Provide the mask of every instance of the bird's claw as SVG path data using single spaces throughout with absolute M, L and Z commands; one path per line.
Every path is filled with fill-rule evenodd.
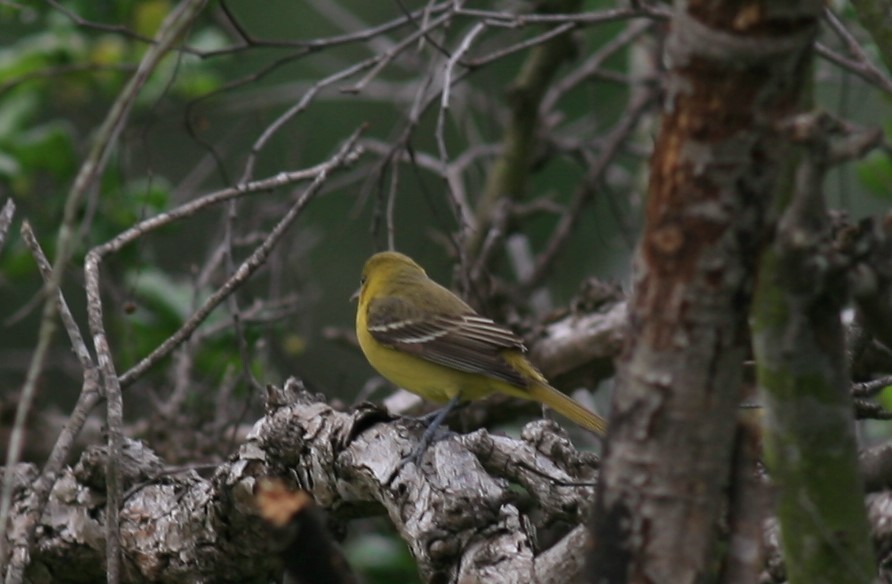
M 413 447 L 412 451 L 401 459 L 397 466 L 397 471 L 401 470 L 407 463 L 413 463 L 416 467 L 420 467 L 424 455 L 429 447 L 440 440 L 457 434 L 444 426 L 437 426 L 428 426 L 418 443 Z

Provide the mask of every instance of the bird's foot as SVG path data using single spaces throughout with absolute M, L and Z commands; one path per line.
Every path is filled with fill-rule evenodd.
M 426 415 L 415 419 L 426 426 L 425 430 L 419 442 L 413 449 L 408 456 L 404 457 L 398 465 L 397 470 L 401 470 L 405 465 L 411 462 L 419 467 L 422 458 L 428 447 L 436 441 L 445 436 L 437 436 L 438 431 L 442 426 L 444 419 L 452 412 L 464 405 L 457 396 L 448 402 L 445 406 Z M 448 429 L 445 435 L 452 434 Z
M 434 424 L 429 421 L 426 421 L 427 428 L 419 441 L 408 455 L 402 458 L 398 466 L 399 471 L 407 464 L 412 463 L 419 467 L 423 457 L 429 446 L 446 437 L 455 433 L 440 424 Z
M 450 414 L 465 408 L 471 402 L 465 402 L 457 401 L 453 404 L 451 400 L 445 405 L 423 415 L 412 418 L 412 419 L 426 427 L 430 427 L 432 425 L 440 425 L 445 418 Z

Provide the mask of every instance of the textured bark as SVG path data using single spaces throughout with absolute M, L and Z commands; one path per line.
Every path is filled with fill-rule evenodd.
M 252 489 L 259 466 L 243 454 L 231 464 L 222 465 L 210 480 L 192 472 L 162 477 L 159 473 L 163 466 L 160 460 L 139 442 L 127 441 L 124 446 L 121 477 L 125 495 L 121 512 L 122 582 L 160 582 L 183 583 L 222 582 L 269 582 L 279 571 L 266 525 L 254 514 Z M 37 540 L 30 552 L 20 545 L 25 520 L 35 500 L 27 494 L 28 481 L 37 477 L 34 465 L 19 465 L 16 472 L 21 477 L 9 532 L 13 555 L 31 554 L 25 580 L 34 583 L 105 582 L 105 523 L 106 517 L 105 474 L 106 448 L 95 447 L 87 451 L 75 467 L 65 469 L 56 483 L 37 529 Z
M 542 420 L 526 425 L 521 441 L 482 432 L 445 437 L 427 449 L 421 469 L 412 463 L 398 469 L 401 459 L 413 449 L 424 430 L 410 420 L 389 421 L 388 415 L 369 405 L 345 413 L 334 410 L 318 398 L 302 393 L 296 398 L 281 390 L 274 395 L 277 406 L 258 422 L 238 453 L 206 479 L 193 472 L 161 475 L 162 461 L 138 442 L 127 442 L 122 470 L 125 498 L 120 514 L 124 582 L 268 582 L 282 571 L 275 557 L 281 544 L 255 512 L 254 493 L 259 477 L 276 476 L 307 492 L 337 520 L 387 513 L 417 559 L 421 575 L 429 582 L 568 582 L 577 577 L 584 560 L 586 532 L 578 528 L 546 550 L 536 544 L 538 527 L 582 523 L 594 494 L 597 458 L 575 450 L 554 423 Z M 104 578 L 104 449 L 89 450 L 76 467 L 65 470 L 55 487 L 40 525 L 27 576 L 32 582 L 94 582 Z M 20 465 L 11 476 L 16 494 L 9 534 L 14 554 L 29 553 L 19 544 L 22 525 L 33 502 L 27 490 L 37 471 L 30 465 Z
M 613 371 L 612 361 L 620 352 L 626 330 L 627 306 L 624 300 L 609 303 L 595 311 L 582 311 L 567 316 L 549 324 L 542 330 L 541 335 L 530 342 L 530 358 L 557 387 L 573 387 L 562 383 L 562 379 L 572 380 L 584 376 L 586 383 L 579 383 L 575 386 L 596 387 L 598 383 L 611 375 Z
M 878 559 L 879 573 L 875 582 L 892 582 L 892 491 L 885 491 L 881 493 L 867 495 L 865 500 L 873 543 L 874 549 Z M 765 568 L 760 578 L 759 582 L 763 584 L 787 584 L 789 580 L 781 549 L 780 532 L 776 518 L 766 522 L 764 539 L 766 544 L 767 559 Z
M 712 580 L 719 564 L 716 530 L 731 472 L 733 434 L 747 343 L 746 322 L 757 255 L 767 208 L 786 150 L 776 126 L 796 109 L 822 4 L 818 1 L 763 2 L 717 0 L 677 2 L 667 49 L 671 67 L 661 129 L 652 163 L 644 234 L 637 253 L 635 289 L 630 304 L 630 329 L 621 359 L 606 455 L 596 505 L 591 580 L 598 582 L 669 582 L 680 584 Z
M 753 340 L 759 383 L 765 402 L 764 433 L 765 461 L 777 489 L 777 506 L 788 578 L 791 583 L 836 584 L 873 582 L 876 572 L 862 497 L 863 486 L 859 472 L 844 332 L 840 317 L 846 298 L 845 268 L 850 263 L 835 254 L 821 186 L 827 168 L 828 140 L 819 115 L 803 116 L 797 121 L 796 130 L 808 142 L 800 161 L 793 193 L 777 198 L 785 207 L 772 242 L 763 253 L 753 311 Z
M 253 502 L 258 477 L 275 475 L 308 492 L 337 521 L 386 512 L 417 557 L 426 582 L 529 582 L 561 584 L 572 581 L 582 572 L 588 534 L 578 526 L 545 550 L 536 544 L 537 527 L 558 522 L 579 523 L 588 512 L 595 484 L 597 464 L 593 456 L 576 452 L 551 422 L 537 421 L 526 426 L 522 440 L 493 436 L 484 431 L 449 438 L 434 445 L 421 470 L 412 465 L 392 474 L 401 457 L 412 449 L 422 430 L 401 421 L 389 421 L 380 410 L 366 405 L 345 414 L 304 393 L 294 400 L 283 392 L 278 404 L 256 424 L 251 435 L 234 456 L 206 478 L 192 472 L 164 475 L 162 462 L 139 442 L 126 442 L 122 469 L 125 499 L 121 514 L 125 582 L 267 582 L 281 571 L 274 557 L 282 549 L 281 532 L 271 532 L 256 516 Z M 104 578 L 104 448 L 89 450 L 74 467 L 64 470 L 41 520 L 28 574 L 30 582 L 96 582 Z M 892 505 L 889 493 L 867 496 L 870 519 L 881 564 L 892 565 Z M 16 496 L 9 536 L 16 541 L 33 500 L 28 491 L 38 473 L 33 465 L 21 464 L 1 478 L 11 481 Z M 766 534 L 768 561 L 763 582 L 782 582 L 786 571 L 779 553 L 777 531 L 769 524 Z M 25 554 L 24 548 L 12 546 L 16 554 Z

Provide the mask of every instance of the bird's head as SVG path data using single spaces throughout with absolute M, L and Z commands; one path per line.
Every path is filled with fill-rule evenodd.
M 422 267 L 409 257 L 401 253 L 390 251 L 385 251 L 373 255 L 366 262 L 363 268 L 360 283 L 360 287 L 351 298 L 351 300 L 360 299 L 361 302 L 366 290 L 373 286 L 377 287 L 381 283 L 386 283 L 390 285 L 398 285 L 400 281 L 420 277 L 425 278 L 426 274 Z

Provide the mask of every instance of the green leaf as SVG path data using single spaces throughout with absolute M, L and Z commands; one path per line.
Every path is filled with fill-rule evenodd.
M 366 533 L 361 536 L 349 542 L 346 547 L 346 554 L 352 566 L 375 581 L 388 582 L 419 582 L 416 566 L 404 543 L 394 535 L 387 536 L 376 533 Z
M 21 128 L 26 127 L 37 108 L 38 103 L 29 93 L 21 92 L 17 92 L 7 96 L 4 100 L 0 109 L 0 143 L 4 143 L 18 137 Z
M 13 150 L 24 172 L 32 173 L 40 171 L 46 171 L 61 179 L 65 179 L 76 171 L 77 158 L 71 126 L 64 121 L 55 121 L 34 128 L 18 135 Z
M 124 191 L 127 199 L 133 201 L 135 206 L 139 207 L 137 210 L 141 216 L 145 212 L 157 213 L 167 208 L 171 188 L 168 181 L 161 177 L 154 177 L 150 179 L 146 178 L 137 179 L 128 182 Z
M 888 410 L 892 410 L 892 391 L 892 385 L 883 388 L 877 396 L 877 400 L 884 408 Z
M 147 37 L 153 37 L 164 19 L 170 11 L 170 3 L 166 0 L 143 0 L 135 5 L 134 16 L 134 27 L 137 33 Z
M 857 174 L 861 182 L 869 192 L 879 197 L 886 199 L 892 199 L 892 158 L 887 154 L 878 151 L 874 151 L 857 165 Z
M 138 311 L 134 314 L 135 320 L 150 320 L 169 329 L 176 329 L 191 314 L 193 302 L 193 289 L 191 284 L 177 283 L 162 271 L 148 268 L 128 275 L 128 283 L 131 287 L 140 307 L 148 312 Z

